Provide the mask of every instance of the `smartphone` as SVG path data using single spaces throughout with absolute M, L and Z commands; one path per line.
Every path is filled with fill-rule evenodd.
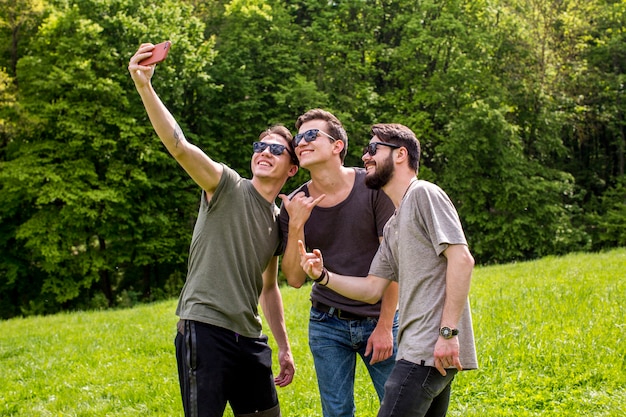
M 150 65 L 159 63 L 163 61 L 167 56 L 171 46 L 171 41 L 166 41 L 156 45 L 152 51 L 152 56 L 149 57 L 139 62 L 139 65 Z

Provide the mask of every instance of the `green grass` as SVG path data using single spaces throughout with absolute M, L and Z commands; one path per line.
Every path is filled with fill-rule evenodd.
M 626 416 L 626 299 L 626 252 L 625 248 L 599 254 L 574 254 L 563 257 L 551 257 L 532 262 L 477 268 L 474 274 L 471 296 L 480 370 L 460 373 L 454 383 L 449 416 Z M 182 416 L 173 345 L 176 318 L 174 312 L 176 302 L 172 300 L 125 310 L 74 313 L 0 321 L 0 416 Z M 279 390 L 283 416 L 321 416 L 314 370 L 307 342 L 308 302 L 309 289 L 283 288 L 287 324 L 297 367 L 296 379 L 290 386 Z M 379 404 L 362 364 L 358 368 L 357 416 L 375 416 Z

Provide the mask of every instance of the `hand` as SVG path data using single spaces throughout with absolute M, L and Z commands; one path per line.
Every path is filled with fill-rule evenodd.
M 314 280 L 320 277 L 322 273 L 323 267 L 323 261 L 321 252 L 317 249 L 313 249 L 313 253 L 307 253 L 304 244 L 301 240 L 298 240 L 298 243 L 300 250 L 301 267 L 307 275 L 310 278 Z
M 151 78 L 152 78 L 156 64 L 145 66 L 139 64 L 139 62 L 151 56 L 151 51 L 154 49 L 154 45 L 150 43 L 144 43 L 139 48 L 135 54 L 131 58 L 129 62 L 128 69 L 135 84 L 139 87 L 149 84 Z
M 370 364 L 372 365 L 378 362 L 381 362 L 391 357 L 393 353 L 393 334 L 390 329 L 386 330 L 377 325 L 376 327 L 368 339 L 365 354 L 367 357 L 371 352 L 371 357 Z
M 286 351 L 279 351 L 279 356 L 280 372 L 278 376 L 274 378 L 274 381 L 277 386 L 284 387 L 290 384 L 293 380 L 295 372 L 295 366 L 293 358 L 290 351 L 288 350 Z
M 326 197 L 325 193 L 316 198 L 307 197 L 302 190 L 295 195 L 290 200 L 286 194 L 279 194 L 284 206 L 289 216 L 289 221 L 290 227 L 303 227 L 309 218 L 314 207 Z
M 455 367 L 459 371 L 463 370 L 459 356 L 459 342 L 456 336 L 450 339 L 445 339 L 440 336 L 437 341 L 434 354 L 435 358 L 435 367 L 437 368 L 441 375 L 445 376 L 446 374 L 445 368 Z

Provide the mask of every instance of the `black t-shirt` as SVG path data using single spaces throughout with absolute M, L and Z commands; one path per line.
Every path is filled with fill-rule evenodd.
M 369 189 L 365 184 L 365 170 L 361 168 L 354 168 L 356 173 L 355 181 L 352 191 L 344 201 L 332 207 L 314 207 L 305 227 L 305 237 L 307 249 L 320 249 L 324 257 L 324 265 L 328 270 L 342 275 L 366 277 L 372 260 L 379 247 L 379 238 L 387 221 L 394 211 L 393 203 L 383 191 Z M 374 305 L 347 298 L 323 286 L 314 285 L 311 294 L 311 299 L 361 316 L 378 317 L 380 310 L 380 302 Z M 284 207 L 281 207 L 280 220 L 283 244 L 287 242 L 289 217 Z M 309 195 L 307 184 L 303 184 L 290 195 L 290 197 L 301 191 Z

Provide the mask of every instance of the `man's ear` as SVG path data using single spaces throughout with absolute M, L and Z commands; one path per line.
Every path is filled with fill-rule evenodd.
M 291 177 L 295 176 L 299 169 L 299 168 L 297 165 L 293 165 L 288 172 L 288 176 Z
M 405 147 L 401 147 L 397 149 L 396 156 L 396 163 L 400 164 L 404 162 L 409 159 L 408 151 Z
M 345 147 L 345 145 L 344 141 L 340 140 L 337 140 L 333 142 L 333 152 L 339 154 L 342 152 Z

